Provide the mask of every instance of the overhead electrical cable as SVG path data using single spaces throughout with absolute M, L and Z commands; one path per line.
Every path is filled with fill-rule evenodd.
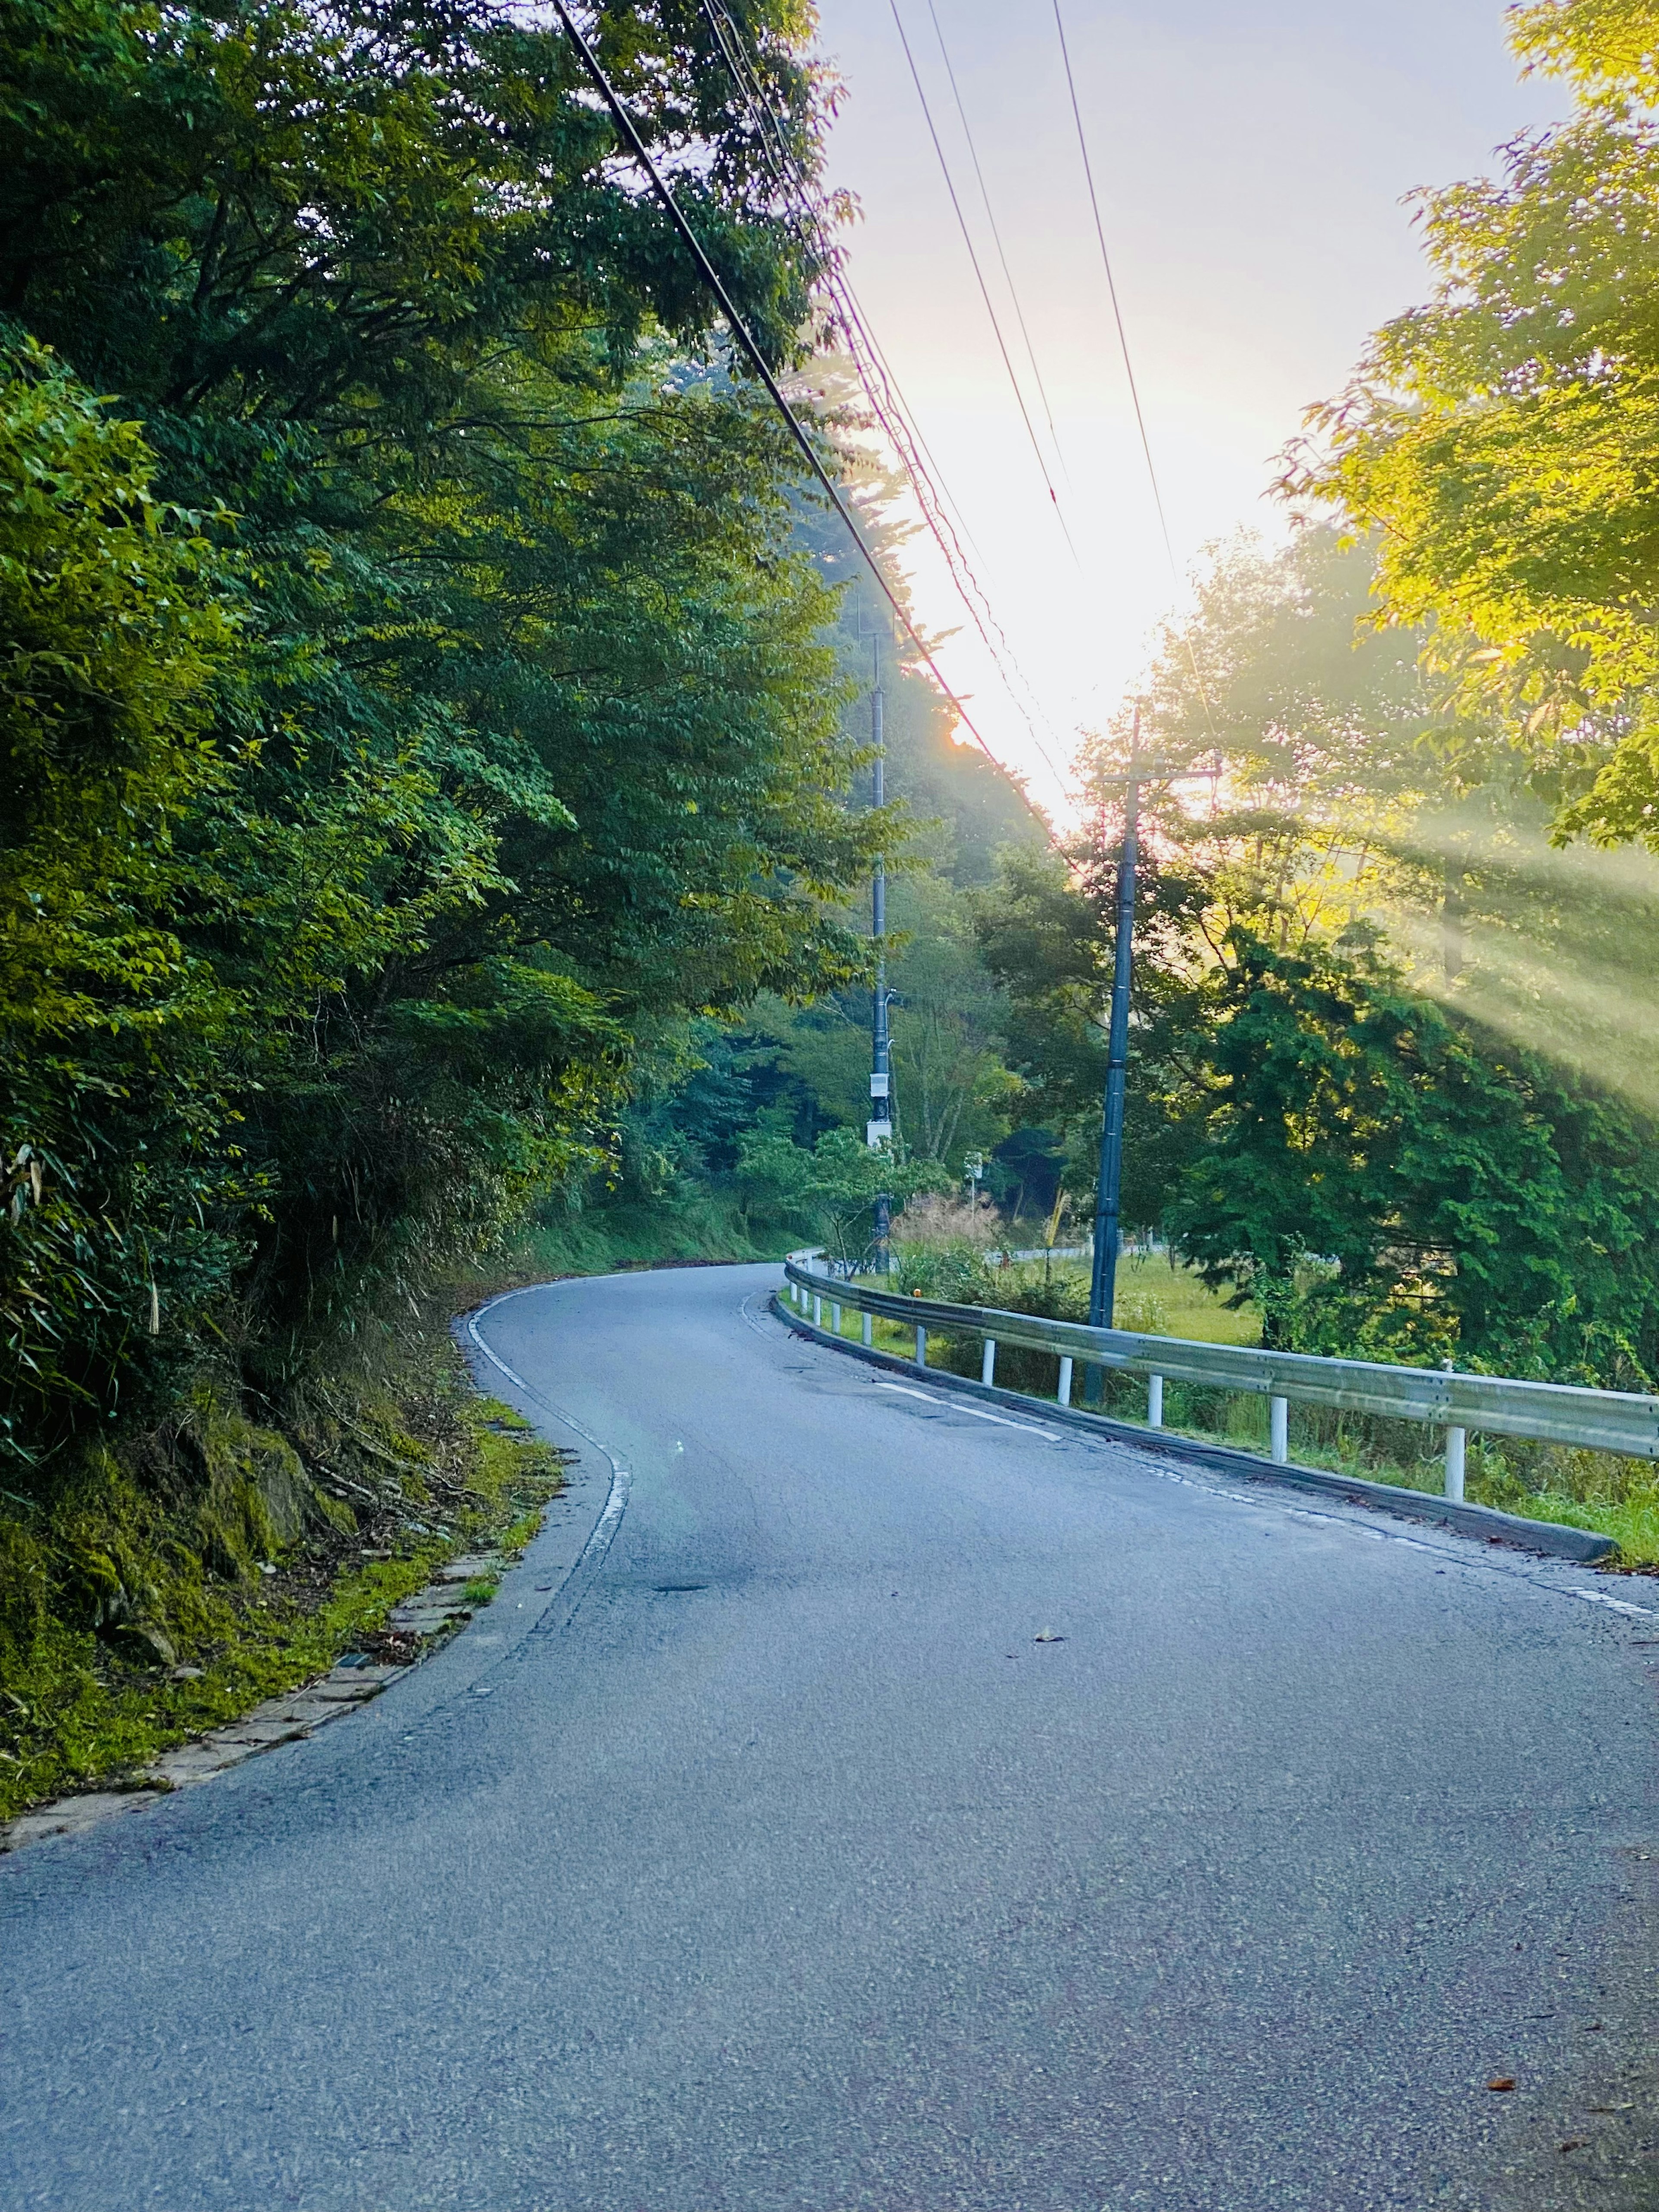
M 1170 533 L 1113 271 L 1064 25 L 1060 0 L 1051 0 L 1085 176 L 1121 357 L 1171 577 L 1179 591 L 1182 580 Z M 1187 653 L 1212 738 L 1216 733 L 1209 700 L 1189 634 L 1186 637 Z
M 814 202 L 812 185 L 788 146 L 781 124 L 742 47 L 740 35 L 722 0 L 702 0 L 703 12 L 714 28 L 729 70 L 761 128 L 763 138 L 772 141 L 775 177 L 787 200 L 794 193 L 799 199 L 789 210 L 824 264 L 823 282 L 865 392 L 902 466 L 965 605 L 984 638 L 983 621 L 989 621 L 1011 661 L 1012 650 L 957 540 L 974 541 L 958 501 L 954 500 L 915 414 L 845 273 L 839 251 L 830 238 Z M 1016 696 L 1015 703 L 1029 720 L 1029 709 Z M 994 659 L 997 648 L 985 637 Z
M 1013 705 L 1025 721 L 1034 745 L 1063 793 L 1068 787 L 1033 719 L 1048 720 L 963 550 L 961 540 L 972 536 L 845 273 L 842 255 L 827 232 L 812 184 L 789 144 L 785 129 L 744 48 L 740 33 L 722 0 L 700 0 L 738 93 L 747 100 L 790 218 L 823 266 L 823 284 L 872 411 L 898 459 L 951 579 Z
M 949 196 L 1007 376 L 1057 520 L 1075 562 L 1081 571 L 1082 564 L 1067 526 L 1048 465 L 1037 437 L 966 218 L 896 0 L 890 0 L 890 6 Z
M 1142 406 L 1103 227 L 1059 0 L 1052 2 L 1090 202 L 1123 365 L 1165 548 L 1172 569 L 1177 566 Z
M 946 699 L 987 757 L 995 762 L 995 756 L 960 699 L 946 683 L 932 654 L 859 530 L 856 520 L 727 292 L 724 283 L 663 176 L 625 106 L 611 84 L 590 45 L 571 15 L 566 0 L 553 0 L 554 8 L 586 71 L 629 149 L 639 164 L 723 315 L 734 339 L 762 381 L 814 475 L 818 478 L 879 588 Z
M 702 10 L 715 34 L 726 65 L 770 149 L 774 177 L 798 230 L 823 264 L 823 284 L 836 309 L 836 319 L 878 421 L 890 439 L 967 609 L 996 661 L 997 648 L 984 629 L 988 620 L 1009 659 L 1012 651 L 963 553 L 958 537 L 973 541 L 958 503 L 951 499 L 935 459 L 855 296 L 815 202 L 812 185 L 788 145 L 782 125 L 743 49 L 740 35 L 722 0 L 702 0 Z M 1016 708 L 1029 720 L 1029 709 L 1014 694 Z
M 1063 472 L 1066 469 L 1065 457 L 1048 392 L 1002 239 L 973 134 L 933 0 L 927 0 L 928 10 L 977 181 L 988 225 L 1057 457 Z
M 848 287 L 831 289 L 842 331 L 872 410 L 892 446 L 960 598 L 1036 745 L 1063 789 L 1065 783 L 1036 727 L 1036 719 L 1047 717 L 963 549 L 962 538 L 972 538 L 958 503 L 952 499 L 920 428 Z

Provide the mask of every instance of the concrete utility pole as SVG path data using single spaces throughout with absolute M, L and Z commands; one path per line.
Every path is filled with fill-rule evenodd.
M 1115 961 L 1109 1031 L 1109 1051 L 1094 1227 L 1094 1244 L 1090 1309 L 1091 1326 L 1110 1328 L 1113 1320 L 1121 1208 L 1121 1164 L 1138 847 L 1139 773 L 1132 769 L 1127 786 L 1124 834 L 1118 872 Z M 1100 1370 L 1091 1368 L 1085 1393 L 1091 1401 L 1100 1395 Z
M 871 1115 L 866 1126 L 866 1142 L 872 1150 L 891 1140 L 893 1135 L 890 1045 L 885 963 L 885 890 L 884 858 L 876 856 L 872 878 L 872 933 L 877 951 L 872 1024 Z M 880 633 L 878 627 L 872 632 L 872 741 L 873 751 L 873 804 L 878 810 L 884 804 L 884 696 L 881 685 Z M 890 1268 L 890 1198 L 884 1193 L 874 1202 L 874 1271 L 884 1274 Z
M 1091 1326 L 1107 1328 L 1113 1326 L 1121 1216 L 1121 1189 L 1138 851 L 1139 788 L 1143 781 L 1163 780 L 1182 772 L 1164 762 L 1139 760 L 1133 755 L 1126 776 L 1125 826 L 1118 872 L 1114 972 L 1109 1030 L 1109 1051 L 1097 1186 L 1089 1320 Z M 1097 1403 L 1102 1394 L 1103 1370 L 1091 1364 L 1085 1376 L 1085 1402 Z M 1138 749 L 1140 711 L 1135 710 L 1132 745 Z

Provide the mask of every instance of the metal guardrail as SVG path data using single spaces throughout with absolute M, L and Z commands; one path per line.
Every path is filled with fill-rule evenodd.
M 1446 1496 L 1462 1499 L 1467 1432 L 1471 1430 L 1659 1461 L 1659 1396 L 1199 1342 L 1056 1321 L 1024 1314 L 905 1297 L 838 1279 L 806 1263 L 817 1255 L 794 1254 L 786 1261 L 786 1274 L 796 1306 L 831 1304 L 837 1333 L 842 1306 L 866 1316 L 864 1342 L 871 1342 L 870 1318 L 883 1317 L 915 1331 L 917 1364 L 925 1366 L 928 1334 L 979 1339 L 984 1346 L 981 1381 L 992 1383 L 999 1343 L 1051 1353 L 1059 1359 L 1059 1402 L 1069 1405 L 1074 1367 L 1079 1363 L 1144 1375 L 1148 1380 L 1148 1425 L 1163 1425 L 1163 1385 L 1168 1380 L 1269 1398 L 1272 1458 L 1282 1464 L 1288 1459 L 1287 1408 L 1291 1401 L 1366 1415 L 1409 1420 L 1446 1430 Z

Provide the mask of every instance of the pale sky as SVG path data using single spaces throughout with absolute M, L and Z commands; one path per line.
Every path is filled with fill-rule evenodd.
M 1499 0 L 1061 0 L 1115 271 L 1180 573 L 1188 574 L 1205 544 L 1243 526 L 1283 529 L 1266 489 L 1305 405 L 1340 388 L 1373 327 L 1425 295 L 1426 279 L 1404 194 L 1491 169 L 1493 147 L 1565 106 L 1559 87 L 1520 80 L 1503 39 Z M 1079 726 L 1102 722 L 1137 678 L 1154 627 L 1176 601 L 1117 352 L 1048 0 L 934 0 L 1055 419 L 1065 470 L 1049 463 L 1081 564 L 1068 552 L 1017 409 L 919 106 L 888 0 L 821 0 L 820 49 L 844 78 L 848 98 L 830 142 L 830 179 L 858 195 L 864 219 L 849 234 L 851 280 L 977 545 L 974 566 L 1066 754 Z M 930 549 L 914 540 L 908 556 L 924 623 L 959 630 L 937 656 L 995 750 L 1052 806 L 1058 794 Z M 898 3 L 1038 433 L 1048 430 L 1006 294 L 926 0 Z

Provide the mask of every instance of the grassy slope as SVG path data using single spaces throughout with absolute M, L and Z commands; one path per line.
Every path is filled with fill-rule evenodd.
M 698 1194 L 672 1205 L 605 1205 L 583 1212 L 552 1213 L 526 1230 L 508 1254 L 506 1271 L 514 1280 L 527 1282 L 568 1275 L 594 1274 L 676 1262 L 757 1261 L 779 1258 L 799 1237 L 751 1228 L 732 1200 L 717 1194 Z
M 0 1820 L 53 1795 L 130 1775 L 163 1749 L 324 1672 L 344 1650 L 364 1649 L 389 1662 L 413 1656 L 386 1629 L 389 1611 L 450 1558 L 484 1545 L 509 1550 L 526 1540 L 559 1480 L 557 1461 L 503 1405 L 477 1398 L 435 1308 L 414 1328 L 386 1333 L 368 1317 L 359 1366 L 325 1388 L 319 1383 L 286 1430 L 260 1429 L 204 1384 L 169 1437 L 137 1447 L 144 1467 L 94 1453 L 43 1505 L 0 1504 Z M 791 1239 L 763 1232 L 757 1243 L 732 1202 L 699 1194 L 673 1206 L 604 1206 L 533 1227 L 494 1273 L 459 1294 L 466 1304 L 507 1284 L 682 1261 L 774 1258 Z

